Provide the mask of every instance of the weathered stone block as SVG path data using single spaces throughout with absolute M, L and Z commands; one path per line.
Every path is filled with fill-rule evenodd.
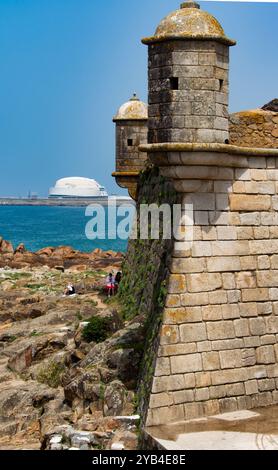
M 248 336 L 249 334 L 249 327 L 248 320 L 246 319 L 239 319 L 234 321 L 235 334 L 237 337 L 241 337 Z
M 180 339 L 179 335 L 179 331 L 178 326 L 170 325 L 163 325 L 161 330 L 161 334 L 160 343 L 162 345 L 169 344 L 173 344 L 178 343 Z
M 182 375 L 170 375 L 172 376 L 160 377 L 155 377 L 153 382 L 152 391 L 154 393 L 159 393 L 167 391 L 183 390 L 185 387 L 185 383 L 184 376 Z M 194 375 L 192 374 L 192 375 L 194 379 Z
M 149 410 L 146 422 L 146 426 L 152 426 L 164 424 L 170 422 L 179 421 L 184 419 L 185 417 L 184 411 L 184 407 L 181 403 L 181 405 L 173 405 L 169 407 L 156 408 L 154 409 Z
M 170 362 L 169 358 L 165 357 L 158 357 L 156 362 L 155 371 L 155 377 L 164 376 L 170 375 L 171 371 L 170 370 Z
M 275 381 L 274 379 L 265 379 L 261 380 L 258 380 L 258 387 L 260 392 L 261 392 L 272 390 L 270 391 L 275 390 L 276 386 Z
M 203 416 L 204 411 L 204 407 L 202 403 L 189 403 L 185 405 L 184 406 L 185 416 L 186 420 L 190 420 Z
M 240 259 L 239 257 L 231 256 L 225 257 L 221 256 L 213 258 L 209 258 L 207 261 L 208 271 L 211 272 L 223 272 L 228 271 L 226 272 L 235 271 L 240 271 L 241 268 L 240 263 Z
M 223 290 L 215 290 L 217 291 L 209 292 L 209 303 L 210 305 L 221 304 L 227 303 L 227 292 Z
M 267 270 L 263 271 L 258 271 L 257 274 L 257 278 L 258 286 L 261 287 L 275 287 L 277 286 L 278 272 L 277 270 Z
M 242 363 L 244 367 L 254 366 L 256 363 L 256 356 L 255 349 L 251 348 L 247 348 L 247 349 L 242 350 Z
M 195 397 L 195 401 L 197 402 L 201 401 L 205 401 L 209 400 L 209 388 L 197 388 L 194 393 Z
M 188 374 L 184 374 L 184 387 L 185 389 L 194 388 L 196 384 L 195 375 L 194 373 L 190 373 Z
M 189 324 L 181 325 L 180 328 L 180 337 L 182 342 L 187 343 L 201 341 L 203 341 L 207 339 L 206 327 L 204 323 L 191 323 Z
M 251 169 L 250 172 L 251 179 L 257 181 L 266 181 L 267 179 L 267 175 L 266 170 L 260 169 Z
M 258 211 L 266 211 L 270 209 L 271 205 L 271 197 L 268 195 L 262 195 L 258 196 L 238 194 L 230 194 L 229 197 L 231 211 L 245 211 L 249 212 Z
M 245 255 L 250 252 L 249 251 L 249 246 L 248 241 L 242 240 L 238 241 L 212 241 L 211 243 L 212 251 L 212 255 L 215 256 L 236 256 Z
M 235 278 L 234 274 L 228 272 L 222 274 L 222 278 L 223 288 L 226 289 L 230 290 L 235 289 L 236 285 L 235 282 Z M 232 259 L 232 257 L 229 257 L 229 259 Z
M 202 320 L 202 311 L 201 307 L 187 307 L 186 310 L 186 323 L 192 323 L 201 322 Z
M 245 183 L 245 187 L 246 193 L 251 194 L 266 194 L 268 195 L 275 194 L 275 186 L 274 182 L 270 181 L 262 182 L 257 182 L 251 181 L 253 182 L 247 182 Z
M 214 192 L 217 193 L 224 193 L 225 195 L 229 192 L 232 192 L 232 181 L 215 181 L 214 184 Z
M 223 318 L 224 320 L 228 319 L 232 319 L 239 318 L 240 316 L 239 310 L 239 306 L 236 304 L 225 304 L 227 305 L 222 305 L 222 312 Z
M 249 380 L 244 383 L 245 389 L 245 393 L 248 395 L 252 395 L 258 393 L 258 384 L 256 380 Z
M 266 332 L 269 334 L 277 334 L 278 332 L 278 317 L 276 316 L 270 316 L 272 317 L 267 317 L 265 321 L 266 323 Z
M 196 343 L 191 343 L 183 344 L 185 343 L 181 343 L 177 344 L 161 345 L 159 349 L 158 354 L 159 357 L 170 356 L 180 355 L 193 353 L 197 352 L 197 348 Z
M 204 259 L 196 259 L 190 258 L 180 259 L 174 258 L 171 265 L 170 269 L 172 273 L 193 273 L 204 272 L 206 268 L 206 264 Z M 178 282 L 175 278 L 174 283 L 176 285 L 175 290 L 178 286 L 181 290 L 183 285 L 183 280 L 179 279 Z M 184 281 L 185 283 L 185 279 L 184 277 Z M 185 291 L 180 291 L 183 292 Z
M 212 255 L 211 244 L 215 242 L 204 241 L 196 241 L 198 242 L 194 242 L 192 249 L 192 256 L 195 257 L 209 257 Z
M 260 364 L 266 364 L 275 363 L 275 357 L 274 350 L 273 346 L 262 346 L 257 348 L 256 353 L 257 363 Z
M 224 339 L 233 338 L 235 337 L 235 333 L 233 323 L 232 321 L 221 321 L 217 322 L 208 322 L 207 325 L 207 329 L 208 339 L 213 340 Z
M 264 335 L 266 331 L 266 327 L 265 322 L 263 318 L 252 318 L 249 320 L 249 324 L 250 330 L 251 335 Z
M 264 240 L 264 242 L 259 241 L 255 240 L 251 240 L 249 243 L 250 249 L 250 254 L 256 254 L 254 255 L 263 254 L 270 254 L 270 255 L 274 254 L 278 252 L 278 240 L 270 239 L 272 240 Z
M 235 277 L 236 277 L 236 285 L 238 289 L 251 288 L 257 287 L 256 286 L 256 274 L 253 272 L 247 271 L 242 271 L 238 273 L 237 273 Z
M 267 334 L 269 335 L 265 335 L 261 336 L 261 344 L 262 346 L 265 345 L 273 344 L 274 346 L 276 343 L 276 338 L 274 334 Z
M 243 383 L 239 383 L 237 384 L 225 385 L 226 393 L 227 397 L 233 397 L 243 395 L 245 394 L 245 390 L 244 385 Z
M 227 291 L 228 303 L 239 303 L 241 300 L 241 291 L 239 290 L 230 290 L 232 291 Z
M 262 270 L 265 270 L 270 268 L 270 260 L 269 256 L 265 255 L 260 255 L 262 256 L 258 256 L 258 268 Z
M 197 351 L 200 352 L 206 352 L 211 351 L 211 342 L 209 341 L 204 341 L 202 342 L 198 342 L 197 345 Z
M 202 308 L 202 315 L 203 321 L 213 321 L 222 320 L 222 310 L 220 305 L 211 305 L 203 307 Z
M 204 292 L 213 291 L 219 288 L 221 288 L 222 284 L 222 280 L 220 274 L 216 273 L 203 273 L 199 274 L 189 274 L 187 275 L 187 279 L 188 291 L 191 292 Z
M 248 375 L 247 370 L 246 370 L 242 368 L 238 368 L 238 369 L 227 370 L 217 371 L 211 372 L 212 384 L 214 385 L 218 385 L 232 383 L 243 382 L 247 380 L 248 379 Z
M 165 324 L 170 325 L 181 323 L 186 321 L 185 307 L 179 307 L 177 308 L 165 308 L 164 313 L 163 319 Z
M 254 237 L 254 232 L 257 227 L 256 226 L 253 230 L 253 227 L 248 227 L 245 226 L 241 227 L 237 227 L 237 236 L 238 240 L 252 240 Z
M 240 311 L 240 315 L 243 317 L 254 317 L 258 315 L 258 307 L 256 303 L 254 302 L 250 302 L 252 303 L 243 303 L 239 304 Z
M 206 292 L 204 293 L 199 293 L 197 294 L 195 293 L 181 294 L 181 302 L 183 306 L 196 306 L 207 305 L 209 302 L 208 293 Z
M 172 308 L 176 307 L 180 307 L 180 296 L 178 295 L 173 295 L 169 294 L 171 295 L 167 295 L 165 303 L 166 307 Z
M 267 288 L 257 288 L 253 289 L 243 289 L 242 292 L 242 301 L 244 302 L 261 301 L 265 301 L 269 300 L 269 292 Z
M 210 351 L 212 352 L 206 352 L 202 354 L 203 366 L 204 370 L 210 370 L 208 371 L 216 370 L 220 368 L 219 353 L 214 351 Z
M 240 348 L 244 346 L 243 339 L 236 338 L 236 339 L 221 340 L 213 341 L 212 344 L 212 350 L 217 351 L 223 350 Z
M 203 372 L 199 372 L 195 373 L 195 375 L 196 387 L 199 388 L 207 387 L 211 385 L 211 373 L 202 371 Z
M 217 235 L 216 228 L 214 227 L 210 227 L 209 230 L 206 226 L 205 229 L 202 229 L 202 239 L 205 241 L 215 240 L 217 239 Z
M 239 216 L 240 220 L 240 224 L 244 226 L 256 226 L 260 225 L 261 221 L 259 212 L 254 212 L 250 213 L 241 213 Z
M 173 294 L 176 293 L 181 293 L 185 292 L 186 288 L 186 285 L 185 276 L 177 274 L 171 274 L 170 278 L 169 279 L 168 292 Z M 173 265 L 175 261 L 181 261 L 179 260 L 174 260 L 173 263 Z
M 173 356 L 170 358 L 171 364 L 171 370 L 173 374 L 187 373 L 192 372 L 201 371 L 202 369 L 202 365 L 201 354 L 189 354 L 191 355 L 181 356 Z
M 260 341 L 260 336 L 251 336 L 249 337 L 244 337 L 243 339 L 244 343 L 244 347 L 249 348 L 254 348 L 260 346 L 261 342 Z
M 180 390 L 182 391 L 177 391 L 173 393 L 173 399 L 175 404 L 186 403 L 195 401 L 194 400 L 194 394 L 192 390 Z
M 242 367 L 242 355 L 241 350 L 228 350 L 224 351 L 220 351 L 219 353 L 221 368 L 224 369 L 229 369 L 233 368 Z
M 158 408 L 166 406 L 169 406 L 173 404 L 173 398 L 171 394 L 167 393 L 159 393 L 157 394 L 151 394 L 149 405 L 150 408 Z

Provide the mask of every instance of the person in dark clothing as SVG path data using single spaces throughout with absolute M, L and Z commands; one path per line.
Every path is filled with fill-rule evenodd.
M 69 296 L 71 296 L 75 294 L 75 287 L 71 284 L 69 284 L 65 290 L 64 295 Z

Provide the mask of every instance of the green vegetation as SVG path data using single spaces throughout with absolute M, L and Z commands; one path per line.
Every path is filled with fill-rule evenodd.
M 12 281 L 20 280 L 27 277 L 31 277 L 32 275 L 31 273 L 25 272 L 7 272 L 6 276 L 6 280 L 14 280 Z
M 36 337 L 42 335 L 42 333 L 40 332 L 36 332 L 38 331 L 34 330 L 30 333 L 29 337 Z
M 37 377 L 38 382 L 40 382 L 48 385 L 49 387 L 56 388 L 61 384 L 61 376 L 65 370 L 65 366 L 63 364 L 55 362 L 56 361 L 49 361 L 48 363 L 43 365 L 39 371 Z
M 104 318 L 93 316 L 89 321 L 88 325 L 85 326 L 82 332 L 82 337 L 85 341 L 89 343 L 93 341 L 97 343 L 99 343 L 105 341 L 109 335 L 108 320 Z
M 98 306 L 98 302 L 92 299 L 88 299 L 87 301 L 86 299 L 86 302 L 91 304 L 93 307 L 97 307 Z
M 25 287 L 32 290 L 37 291 L 35 290 L 40 290 L 44 288 L 45 288 L 45 284 L 35 284 L 37 283 L 32 284 L 30 283 L 29 285 L 29 283 L 24 286 Z

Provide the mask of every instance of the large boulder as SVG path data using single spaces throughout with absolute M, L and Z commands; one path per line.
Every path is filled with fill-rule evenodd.
M 12 254 L 14 253 L 14 249 L 12 243 L 3 239 L 4 238 L 0 237 L 0 255 L 3 254 Z

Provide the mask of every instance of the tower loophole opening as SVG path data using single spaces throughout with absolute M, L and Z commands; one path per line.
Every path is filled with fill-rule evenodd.
M 179 78 L 177 77 L 171 77 L 170 80 L 170 86 L 172 90 L 178 90 L 179 88 Z

